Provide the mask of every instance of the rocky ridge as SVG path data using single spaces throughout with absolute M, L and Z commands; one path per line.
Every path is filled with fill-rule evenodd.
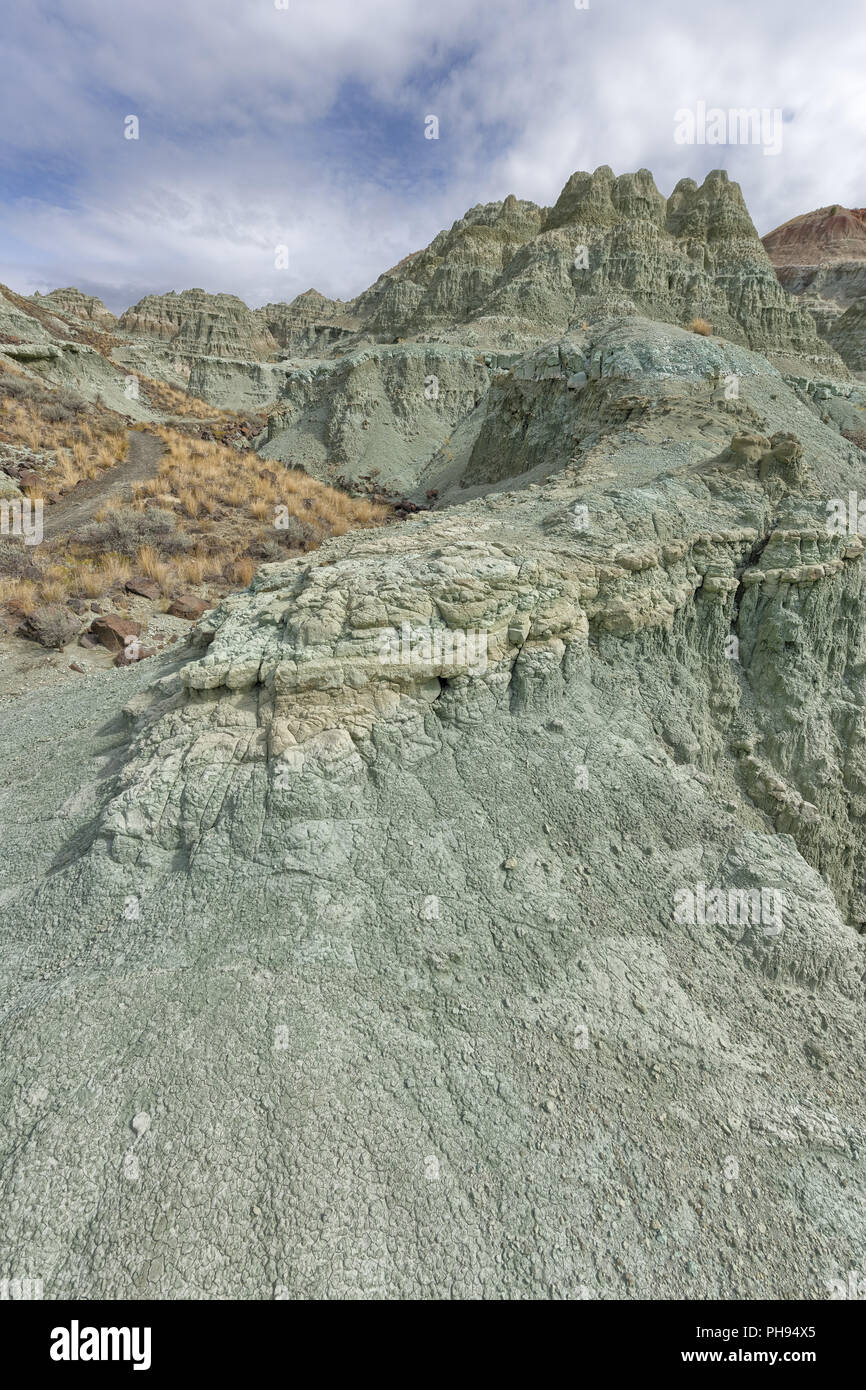
M 87 295 L 72 286 L 64 289 L 57 289 L 45 294 L 35 293 L 32 298 L 42 307 L 58 313 L 64 317 L 93 324 L 98 327 L 110 331 L 117 327 L 117 319 L 98 297 Z
M 119 327 L 133 336 L 154 337 L 169 344 L 180 353 L 193 352 L 211 356 L 267 357 L 278 345 L 254 313 L 236 296 L 225 294 L 209 294 L 199 288 L 181 292 L 147 296 L 120 316 Z

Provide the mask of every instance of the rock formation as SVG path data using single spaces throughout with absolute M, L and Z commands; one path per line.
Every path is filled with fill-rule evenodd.
M 827 332 L 827 339 L 854 373 L 866 373 L 866 294 L 852 301 L 847 309 L 833 321 Z
M 111 349 L 112 359 L 126 370 L 161 379 L 223 407 L 256 408 L 279 402 L 272 435 L 308 409 L 311 400 L 301 366 L 312 361 L 327 363 L 358 355 L 358 369 L 346 375 L 359 382 L 370 377 L 368 348 L 415 342 L 456 349 L 448 375 L 461 372 L 468 348 L 507 365 L 523 352 L 616 314 L 633 314 L 680 325 L 707 318 L 717 336 L 764 353 L 777 365 L 813 375 L 845 376 L 843 364 L 801 301 L 782 289 L 747 212 L 739 187 L 721 170 L 709 174 L 700 187 L 684 178 L 666 200 L 646 170 L 617 177 L 604 165 L 593 173 L 573 173 L 554 206 L 547 209 L 514 197 L 473 208 L 423 249 L 404 258 L 352 301 L 331 300 L 311 288 L 291 301 L 251 309 L 235 296 L 195 289 L 147 296 L 118 319 Z M 73 289 L 31 301 L 102 325 L 104 306 Z M 448 405 L 430 443 L 444 443 L 454 423 Z M 473 366 L 456 391 L 463 400 L 475 395 Z M 315 426 L 313 436 L 344 432 L 339 418 Z M 399 430 L 390 432 L 384 451 L 402 448 Z M 855 244 L 848 234 L 836 242 L 841 253 Z M 339 392 L 341 376 L 326 378 Z
M 256 317 L 280 347 L 305 352 L 324 350 L 354 334 L 361 326 L 361 320 L 352 314 L 352 306 L 347 302 L 331 300 L 311 288 L 288 303 L 268 304 L 254 311 Z
M 362 326 L 350 340 L 341 329 L 337 364 L 319 336 L 322 361 L 302 363 L 282 380 L 265 450 L 268 456 L 300 464 L 326 479 L 375 477 L 414 493 L 423 474 L 426 487 L 440 489 L 473 449 L 500 448 L 501 473 L 529 472 L 544 455 L 549 465 L 568 456 L 563 435 L 556 430 L 550 405 L 559 388 L 519 385 L 521 381 L 568 383 L 575 394 L 565 414 L 577 409 L 578 384 L 599 371 L 575 344 L 601 319 L 631 313 L 685 326 L 695 317 L 709 318 L 717 338 L 758 350 L 786 371 L 816 377 L 846 377 L 842 361 L 819 335 L 810 315 L 780 286 L 738 190 L 722 171 L 709 175 L 701 187 L 683 179 L 665 201 L 647 171 L 615 178 L 607 167 L 572 176 L 552 209 L 516 200 L 476 207 L 424 250 L 406 258 L 348 306 Z M 491 402 L 510 392 L 516 407 L 512 442 L 498 440 L 500 412 L 494 409 L 493 439 L 478 386 L 484 375 L 493 385 Z M 528 347 L 538 349 L 538 357 L 525 361 L 515 385 L 507 374 Z M 512 443 L 524 452 L 525 469 L 514 469 Z M 565 359 L 552 341 L 568 336 Z M 370 350 L 370 337 L 391 346 Z M 529 428 L 524 404 L 535 419 Z
M 854 372 L 866 371 L 866 338 L 863 331 L 864 304 L 855 309 L 857 301 L 866 298 L 866 209 L 849 209 L 836 205 L 796 217 L 768 234 L 763 241 L 781 283 L 785 288 L 798 297 L 812 315 L 819 330 Z M 842 321 L 849 309 L 854 309 L 852 316 Z
M 225 294 L 209 294 L 200 289 L 189 289 L 178 294 L 174 291 L 164 295 L 149 295 L 124 313 L 119 320 L 120 328 L 131 335 L 156 338 L 168 344 L 179 353 L 193 353 L 221 357 L 256 358 L 267 357 L 277 347 L 276 342 L 248 307 L 236 296 Z
M 152 419 L 153 413 L 130 385 L 130 372 L 111 356 L 114 341 L 95 306 L 92 319 L 70 311 L 78 302 L 78 290 L 59 291 L 62 301 L 47 308 L 52 296 L 22 297 L 0 284 L 0 361 L 8 363 L 16 370 L 52 385 L 73 387 L 89 400 L 100 399 L 105 405 L 123 415 L 136 419 Z
M 802 294 L 810 290 L 840 304 L 846 304 L 866 292 L 866 209 L 848 209 L 836 205 L 798 216 L 766 235 L 763 243 L 780 281 L 792 294 Z
M 616 177 L 606 165 L 592 173 L 573 173 L 554 207 L 543 209 L 509 196 L 504 202 L 475 208 L 423 251 L 406 259 L 352 304 L 369 333 L 408 337 L 456 329 L 461 339 L 505 348 L 535 344 L 565 330 L 572 323 L 627 311 L 682 324 L 697 316 L 709 318 L 717 334 L 779 358 L 794 355 L 828 363 L 835 361 L 794 299 L 779 292 L 778 282 L 748 214 L 739 189 L 721 170 L 708 175 L 700 188 L 690 179 L 681 180 L 667 200 L 659 193 L 648 170 Z
M 61 315 L 90 324 L 102 329 L 111 330 L 117 326 L 117 319 L 98 297 L 86 295 L 76 288 L 68 287 L 64 289 L 56 289 L 45 295 L 36 292 L 31 298 L 41 306 Z
M 595 319 L 505 367 L 473 360 L 479 429 L 448 466 L 454 504 L 393 527 L 342 536 L 314 554 L 271 566 L 199 622 L 191 648 L 51 697 L 31 696 L 0 710 L 6 876 L 0 897 L 0 960 L 8 1063 L 3 1076 L 2 1197 L 9 1268 L 40 1272 L 48 1298 L 819 1298 L 861 1262 L 864 1200 L 861 1042 L 864 1022 L 866 710 L 863 543 L 855 529 L 827 525 L 835 500 L 866 494 L 866 454 L 845 440 L 811 395 L 753 350 L 629 312 Z M 423 344 L 371 349 L 366 366 L 392 411 L 431 374 Z M 348 403 L 366 365 L 332 367 Z M 297 387 L 314 415 L 313 377 Z

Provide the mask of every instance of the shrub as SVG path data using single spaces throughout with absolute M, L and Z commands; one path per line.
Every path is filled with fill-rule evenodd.
M 27 577 L 32 578 L 36 569 L 32 553 L 32 548 L 23 546 L 20 542 L 0 542 L 0 577 L 17 578 Z
M 53 395 L 53 400 L 65 408 L 75 413 L 80 413 L 88 410 L 88 403 L 85 398 L 75 391 L 68 388 L 63 388 L 56 391 Z
M 0 380 L 0 389 L 4 396 L 20 400 L 30 400 L 41 399 L 45 394 L 42 388 L 36 383 L 26 378 L 3 376 Z
M 93 523 L 82 530 L 78 538 L 86 548 L 99 552 L 113 552 L 131 558 L 136 556 L 142 546 L 150 545 L 162 554 L 174 555 L 189 550 L 192 544 L 190 537 L 178 529 L 174 513 L 159 507 L 152 506 L 140 511 L 128 505 L 111 510 L 103 521 Z
M 280 542 L 285 546 L 295 549 L 307 550 L 314 546 L 319 538 L 314 527 L 309 522 L 289 513 L 288 516 L 281 517 L 281 524 L 276 530 L 276 534 Z
M 697 317 L 692 319 L 687 326 L 690 331 L 705 336 L 711 336 L 713 331 L 711 323 L 707 320 L 701 317 Z
M 80 630 L 81 622 L 69 610 L 57 603 L 49 603 L 28 613 L 25 626 L 23 630 L 26 635 L 46 647 L 60 649 L 72 641 Z
M 67 422 L 73 419 L 74 413 L 71 409 L 61 403 L 48 402 L 43 408 L 41 412 L 43 419 L 52 423 Z

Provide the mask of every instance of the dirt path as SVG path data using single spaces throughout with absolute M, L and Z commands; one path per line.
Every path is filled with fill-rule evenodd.
M 127 457 L 115 467 L 105 471 L 95 478 L 80 483 L 58 502 L 45 508 L 44 517 L 44 534 L 46 539 L 76 531 L 93 520 L 96 513 L 111 497 L 131 495 L 134 484 L 155 476 L 163 449 L 161 440 L 152 434 L 130 429 L 128 433 L 129 445 Z

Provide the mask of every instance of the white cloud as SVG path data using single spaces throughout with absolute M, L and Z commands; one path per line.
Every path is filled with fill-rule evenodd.
M 592 0 L 589 11 L 576 10 L 571 0 L 500 0 L 494 5 L 440 0 L 291 0 L 285 12 L 268 0 L 156 0 L 135 10 L 103 0 L 57 0 L 48 12 L 36 4 L 20 10 L 7 24 L 7 80 L 0 91 L 0 129 L 17 133 L 0 155 L 14 191 L 6 206 L 0 277 L 25 292 L 73 282 L 104 293 L 116 308 L 145 292 L 196 285 L 238 293 L 252 304 L 291 296 L 310 286 L 349 297 L 472 205 L 512 193 L 550 204 L 573 169 L 610 164 L 617 173 L 648 166 L 665 195 L 679 179 L 724 166 L 739 182 L 761 233 L 801 211 L 828 203 L 866 204 L 857 157 L 866 108 L 863 79 L 866 39 L 855 0 L 838 0 L 832 23 L 807 0 L 770 0 L 757 8 L 748 0 L 697 10 L 686 0 Z M 673 142 L 674 111 L 700 100 L 712 105 L 780 107 L 790 114 L 781 155 L 769 159 L 754 147 L 680 147 Z M 430 111 L 440 117 L 440 141 L 424 141 L 423 118 Z M 123 140 L 123 116 L 140 115 L 141 140 Z M 290 246 L 289 271 L 274 270 L 274 247 Z

